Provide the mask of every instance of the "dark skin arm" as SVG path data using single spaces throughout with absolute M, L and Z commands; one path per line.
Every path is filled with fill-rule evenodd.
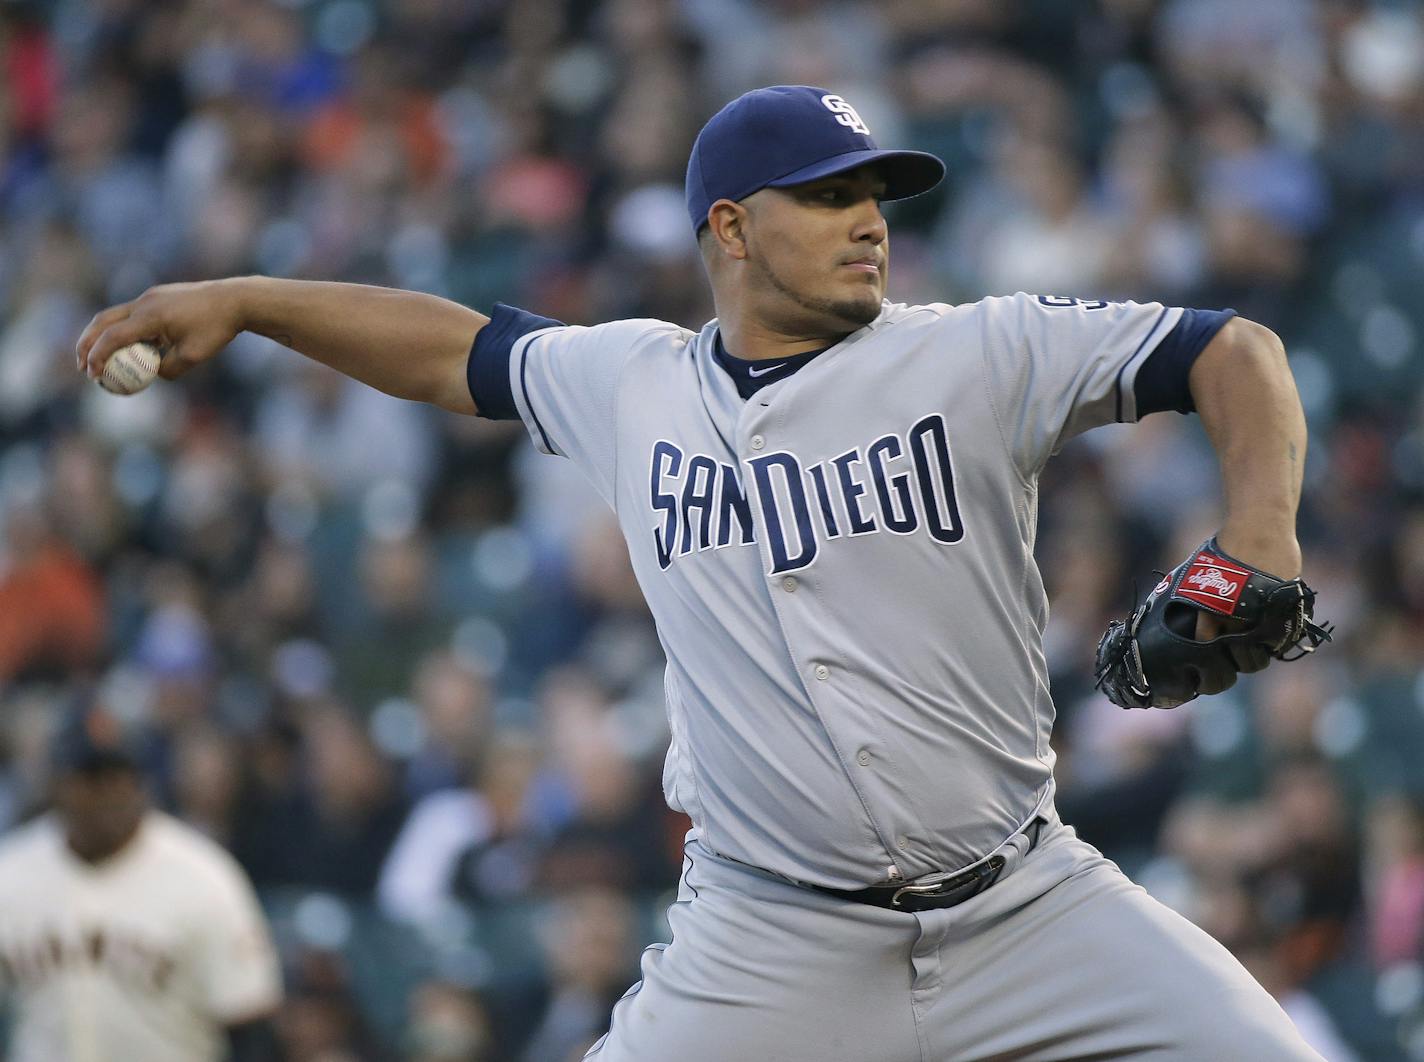
M 1217 539 L 1224 552 L 1281 579 L 1292 579 L 1300 576 L 1302 561 L 1295 525 L 1302 484 L 1307 435 L 1303 411 L 1281 340 L 1268 328 L 1240 318 L 1231 319 L 1199 355 L 1188 378 L 1196 408 L 1219 460 L 1223 485 L 1225 516 Z M 1210 638 L 1221 632 L 1220 619 L 1201 612 L 1198 624 L 1198 638 Z
M 158 343 L 163 353 L 160 374 L 171 380 L 215 355 L 243 330 L 263 335 L 353 378 L 394 396 L 431 403 L 455 412 L 471 414 L 476 411 L 465 380 L 466 364 L 473 339 L 489 317 L 448 300 L 420 293 L 355 284 L 252 277 L 156 286 L 135 300 L 103 311 L 94 317 L 76 344 L 77 367 L 98 379 L 108 358 L 123 346 L 141 339 Z

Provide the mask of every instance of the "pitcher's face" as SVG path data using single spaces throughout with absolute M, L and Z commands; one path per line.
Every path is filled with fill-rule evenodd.
M 806 334 L 842 335 L 870 323 L 880 314 L 888 269 L 888 230 L 880 205 L 887 186 L 872 165 L 787 188 L 765 188 L 744 200 L 750 212 L 746 229 L 747 262 L 753 274 L 753 298 L 776 317 L 803 318 Z

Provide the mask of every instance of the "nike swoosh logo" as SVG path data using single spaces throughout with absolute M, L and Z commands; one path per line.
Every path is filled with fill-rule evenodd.
M 780 363 L 780 364 L 772 366 L 759 370 L 755 368 L 748 368 L 748 375 L 754 378 L 762 376 L 783 367 L 787 363 Z

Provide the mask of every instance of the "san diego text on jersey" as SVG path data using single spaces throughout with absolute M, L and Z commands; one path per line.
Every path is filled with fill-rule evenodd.
M 922 530 L 935 542 L 948 546 L 963 539 L 964 529 L 955 492 L 953 466 L 945 419 L 937 413 L 917 419 L 904 433 L 887 433 L 867 444 L 809 464 L 790 451 L 778 451 L 744 461 L 769 541 L 772 574 L 802 569 L 812 564 L 825 541 L 886 531 L 906 536 Z M 650 503 L 655 522 L 652 529 L 659 565 L 665 571 L 676 556 L 756 541 L 747 495 L 733 466 L 702 453 L 687 456 L 679 445 L 662 439 L 652 446 L 649 457 Z

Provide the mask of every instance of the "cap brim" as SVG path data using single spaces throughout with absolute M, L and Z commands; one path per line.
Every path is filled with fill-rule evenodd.
M 62 759 L 55 763 L 53 769 L 56 774 L 72 774 L 93 775 L 114 772 L 121 772 L 143 773 L 136 757 L 128 752 L 117 752 L 105 751 L 66 760 Z
M 895 200 L 909 198 L 929 191 L 938 185 L 945 175 L 947 166 L 936 156 L 925 152 L 900 150 L 866 149 L 833 156 L 768 182 L 769 187 L 784 187 L 801 184 L 875 163 L 886 182 L 885 200 Z

